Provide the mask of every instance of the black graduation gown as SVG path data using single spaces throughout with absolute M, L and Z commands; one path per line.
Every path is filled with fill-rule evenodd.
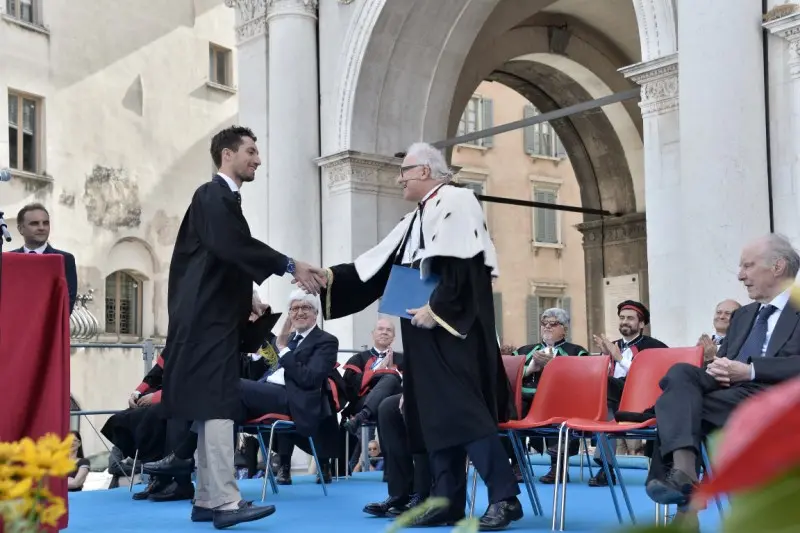
M 239 352 L 241 334 L 247 324 L 252 305 L 252 283 L 261 283 L 271 275 L 285 274 L 288 258 L 251 236 L 248 225 L 234 194 L 223 179 L 218 176 L 197 189 L 181 224 L 174 249 L 169 272 L 168 299 L 169 326 L 168 333 L 170 355 L 165 361 L 163 403 L 170 417 L 190 420 L 235 419 L 240 411 L 238 388 L 241 371 Z
M 400 319 L 404 353 L 404 377 L 403 382 L 404 408 L 410 443 L 414 453 L 430 452 L 465 444 L 496 433 L 498 423 L 516 416 L 496 337 L 491 279 L 491 274 L 481 253 L 470 259 L 439 257 L 432 259 L 431 271 L 441 278 L 431 297 L 429 303 L 440 325 L 430 330 L 412 326 L 409 319 Z M 321 294 L 325 318 L 333 319 L 353 314 L 364 309 L 383 294 L 395 254 L 391 255 L 383 267 L 369 280 L 362 282 L 353 263 L 332 266 L 332 279 Z

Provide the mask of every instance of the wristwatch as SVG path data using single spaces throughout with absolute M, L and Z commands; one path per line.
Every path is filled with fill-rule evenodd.
M 296 269 L 295 263 L 293 259 L 288 257 L 286 271 L 289 274 L 294 274 Z

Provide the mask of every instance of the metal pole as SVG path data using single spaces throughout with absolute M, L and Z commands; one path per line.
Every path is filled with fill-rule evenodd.
M 598 209 L 547 203 L 491 196 L 475 194 L 479 200 L 495 203 L 554 210 L 590 214 L 602 216 L 622 216 L 622 213 L 615 213 L 605 210 Z
M 155 347 L 152 339 L 147 339 L 143 342 L 142 351 L 144 363 L 144 370 L 145 376 L 151 370 L 153 365 L 153 361 L 155 357 Z
M 436 142 L 432 145 L 441 149 L 511 131 L 541 123 L 548 122 L 623 101 L 640 98 L 641 88 L 635 88 L 609 95 L 601 98 L 580 103 L 525 119 L 470 133 L 457 137 Z

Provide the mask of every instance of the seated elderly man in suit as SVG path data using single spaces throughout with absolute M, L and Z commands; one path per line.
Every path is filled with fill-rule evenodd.
M 322 478 L 327 483 L 331 478 L 329 459 L 336 457 L 337 428 L 336 413 L 331 406 L 327 389 L 329 376 L 337 365 L 338 339 L 317 327 L 316 323 L 319 312 L 319 299 L 298 289 L 290 294 L 289 315 L 276 340 L 279 358 L 278 364 L 257 381 L 241 380 L 241 398 L 247 420 L 271 413 L 289 415 L 294 422 L 299 436 L 276 436 L 276 446 L 279 457 L 279 474 L 277 480 L 280 484 L 291 484 L 291 455 L 294 445 L 298 447 L 311 454 L 308 438 L 312 436 L 323 467 Z
M 738 278 L 745 286 L 753 302 L 735 311 L 732 316 L 729 329 L 718 351 L 712 346 L 707 349 L 716 351 L 705 369 L 682 363 L 673 366 L 660 383 L 663 393 L 656 402 L 655 411 L 658 427 L 658 435 L 646 487 L 648 495 L 657 503 L 683 505 L 688 502 L 697 481 L 697 467 L 701 441 L 710 431 L 723 426 L 734 409 L 747 398 L 773 385 L 800 375 L 800 314 L 797 303 L 790 301 L 790 290 L 800 267 L 800 257 L 786 238 L 775 234 L 769 234 L 750 243 L 742 251 Z

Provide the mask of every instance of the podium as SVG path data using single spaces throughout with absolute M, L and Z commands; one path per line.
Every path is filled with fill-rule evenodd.
M 65 277 L 63 257 L 58 254 L 37 255 L 6 252 L 2 254 L 2 269 L 0 281 L 0 365 L 4 378 L 0 393 L 0 441 L 16 441 L 26 436 L 36 439 L 48 433 L 54 433 L 63 438 L 69 433 L 70 380 L 69 376 L 70 360 L 69 315 L 68 289 Z M 67 504 L 67 480 L 51 480 L 50 488 L 53 493 L 64 498 Z M 64 515 L 59 523 L 59 530 L 67 527 L 68 515 Z

